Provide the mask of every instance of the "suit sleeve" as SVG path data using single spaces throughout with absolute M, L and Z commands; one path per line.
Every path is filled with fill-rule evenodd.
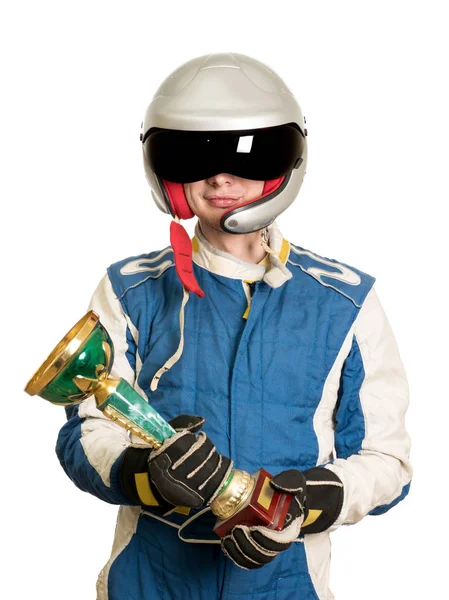
M 341 509 L 330 527 L 331 531 L 343 524 L 354 524 L 368 514 L 378 515 L 387 511 L 404 498 L 408 493 L 412 476 L 412 469 L 409 457 L 410 451 L 410 439 L 405 426 L 405 417 L 409 402 L 409 391 L 407 379 L 392 330 L 373 287 L 368 294 L 354 323 L 352 346 L 343 366 L 335 414 L 335 459 L 323 467 L 338 477 L 344 486 Z
M 124 451 L 132 443 L 126 430 L 104 416 L 102 412 L 96 408 L 94 396 L 92 396 L 77 406 L 67 407 L 66 411 L 68 420 L 59 433 L 56 448 L 58 459 L 69 478 L 82 490 L 90 493 L 103 500 L 113 504 L 132 504 L 123 491 L 120 483 L 119 470 Z M 111 376 L 121 377 L 134 386 L 136 345 L 131 334 L 131 327 L 113 290 L 109 277 L 105 275 L 93 295 L 89 307 L 97 313 L 112 339 L 115 353 Z

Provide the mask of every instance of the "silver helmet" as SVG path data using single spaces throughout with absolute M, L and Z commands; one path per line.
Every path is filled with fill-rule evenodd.
M 168 76 L 159 87 L 146 111 L 141 132 L 145 172 L 156 204 L 164 213 L 186 219 L 194 216 L 187 203 L 182 184 L 207 178 L 222 172 L 265 182 L 261 197 L 231 207 L 223 213 L 220 223 L 222 230 L 229 233 L 248 233 L 263 229 L 292 204 L 300 190 L 307 164 L 307 131 L 301 109 L 292 93 L 281 78 L 263 63 L 245 55 L 234 53 L 216 53 L 201 56 L 186 62 Z

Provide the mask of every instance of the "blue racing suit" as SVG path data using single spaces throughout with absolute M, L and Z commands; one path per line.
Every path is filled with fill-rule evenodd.
M 236 467 L 253 473 L 262 466 L 274 475 L 289 468 L 304 470 L 317 466 L 334 471 L 343 483 L 343 506 L 332 526 L 316 534 L 301 534 L 294 544 L 264 567 L 250 571 L 241 569 L 223 555 L 218 539 L 213 533 L 214 516 L 207 509 L 175 512 L 164 518 L 150 508 L 132 505 L 120 485 L 120 464 L 127 446 L 142 442 L 105 417 L 95 406 L 93 397 L 67 410 L 68 419 L 58 436 L 57 454 L 66 473 L 78 487 L 110 503 L 121 505 L 111 556 L 98 578 L 97 600 L 293 600 L 332 599 L 329 588 L 330 532 L 343 524 L 356 523 L 368 514 L 377 515 L 389 510 L 407 494 L 413 472 L 409 460 L 410 441 L 404 425 L 408 399 L 407 380 L 393 334 L 373 287 L 374 278 L 359 270 L 315 254 L 283 239 L 276 221 L 268 227 L 270 254 L 261 264 L 248 263 L 213 247 L 203 236 L 198 223 L 192 240 L 194 273 L 205 294 L 205 299 L 192 294 L 185 306 L 184 345 L 181 358 L 162 376 L 155 392 L 149 389 L 154 375 L 178 347 L 180 336 L 179 310 L 184 292 L 174 267 L 172 247 L 113 263 L 95 292 L 90 305 L 100 316 L 114 343 L 115 357 L 112 374 L 127 379 L 167 420 L 183 413 L 205 416 L 204 430 L 221 453 L 232 458 Z

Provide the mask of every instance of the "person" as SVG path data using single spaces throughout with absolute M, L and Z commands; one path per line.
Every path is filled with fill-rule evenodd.
M 296 200 L 307 165 L 307 128 L 299 105 L 284 81 L 265 64 L 239 53 L 195 57 L 170 74 L 157 90 L 146 112 L 141 134 L 145 171 L 157 207 L 171 217 L 170 246 L 112 264 L 96 290 L 89 306 L 99 314 L 115 345 L 112 375 L 124 377 L 177 431 L 156 451 L 96 410 L 92 397 L 67 410 L 68 419 L 58 435 L 57 454 L 66 473 L 79 488 L 120 507 L 111 555 L 97 581 L 98 600 L 227 599 L 329 599 L 330 533 L 342 525 L 356 523 L 366 516 L 383 514 L 407 496 L 411 482 L 410 441 L 404 423 L 410 393 L 395 339 L 374 287 L 375 278 L 352 266 L 321 256 L 285 239 L 275 219 Z M 237 525 L 221 540 L 213 531 L 215 518 L 209 507 L 233 466 L 254 474 L 261 466 L 274 476 L 271 485 L 292 495 L 285 526 L 279 532 L 261 525 Z M 194 238 L 190 239 L 180 220 L 197 217 Z

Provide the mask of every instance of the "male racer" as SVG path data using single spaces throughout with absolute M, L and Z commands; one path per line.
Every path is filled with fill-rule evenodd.
M 282 79 L 261 62 L 236 53 L 201 56 L 185 63 L 161 84 L 146 112 L 142 132 L 145 171 L 157 206 L 172 217 L 170 246 L 111 265 L 90 302 L 113 339 L 116 355 L 112 373 L 126 378 L 178 431 L 157 452 L 103 416 L 91 398 L 67 412 L 69 418 L 58 436 L 57 453 L 64 469 L 77 486 L 108 502 L 121 505 L 111 557 L 98 578 L 97 593 L 100 600 L 224 599 L 243 600 L 329 599 L 330 532 L 343 525 L 386 512 L 407 494 L 412 474 L 409 458 L 410 443 L 404 424 L 409 389 L 394 337 L 373 286 L 375 278 L 355 268 L 320 256 L 284 239 L 275 218 L 290 206 L 299 192 L 307 164 L 307 132 L 300 106 Z M 215 519 L 208 507 L 233 466 L 252 473 L 263 467 L 274 475 L 273 486 L 293 494 L 284 530 L 237 526 L 221 541 L 212 531 Z M 179 220 L 198 217 L 193 240 L 189 239 Z

